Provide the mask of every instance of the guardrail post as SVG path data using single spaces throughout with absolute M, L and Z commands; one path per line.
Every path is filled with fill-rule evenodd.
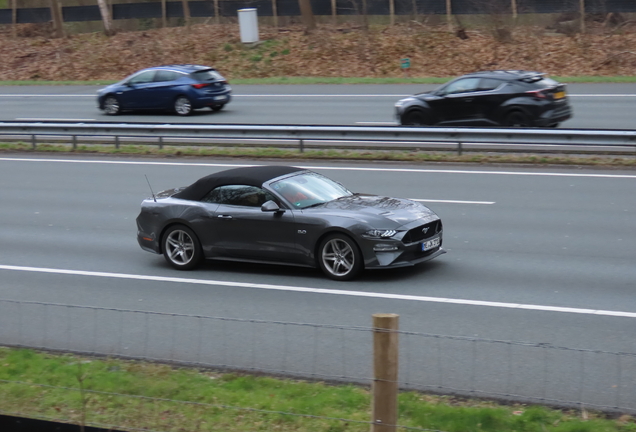
M 393 432 L 397 431 L 398 407 L 397 399 L 398 389 L 398 322 L 399 314 L 373 314 L 373 359 L 374 379 L 372 385 L 372 405 L 371 432 Z
M 35 151 L 36 147 L 36 135 L 34 134 L 31 135 L 31 139 L 32 149 L 34 149 Z
M 462 142 L 458 142 L 458 155 L 461 156 L 463 151 L 462 144 Z
M 120 142 L 119 137 L 117 134 L 115 137 L 115 145 L 116 149 L 119 149 L 120 145 Z
M 304 151 L 304 140 L 302 139 L 299 140 L 300 152 L 303 153 Z
M 72 149 L 75 150 L 77 149 L 77 137 L 78 136 L 74 135 L 72 137 Z
M 161 135 L 159 138 L 159 148 L 160 150 L 163 149 L 163 138 Z

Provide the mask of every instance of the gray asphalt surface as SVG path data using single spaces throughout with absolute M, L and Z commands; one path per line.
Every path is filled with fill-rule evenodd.
M 6 159 L 0 160 L 0 265 L 139 275 L 140 279 L 119 279 L 91 274 L 54 274 L 0 268 L 0 299 L 236 318 L 369 327 L 372 312 L 400 313 L 401 330 L 447 335 L 529 342 L 529 347 L 413 337 L 404 337 L 401 380 L 413 387 L 473 394 L 516 395 L 636 409 L 636 398 L 629 385 L 635 372 L 633 357 L 536 348 L 535 344 L 545 343 L 580 349 L 636 353 L 635 317 L 596 316 L 592 310 L 636 312 L 636 227 L 635 172 L 552 168 L 485 168 L 437 165 L 432 166 L 320 164 L 317 170 L 347 185 L 351 190 L 419 199 L 474 202 L 428 202 L 444 221 L 446 255 L 417 268 L 368 272 L 352 283 L 337 283 L 324 278 L 317 270 L 227 263 L 208 263 L 194 272 L 177 272 L 168 267 L 162 257 L 141 251 L 135 240 L 135 220 L 141 200 L 150 194 L 143 175 L 147 174 L 155 191 L 187 184 L 222 167 L 195 165 L 196 160 L 112 159 L 115 163 L 102 163 L 101 159 L 69 159 L 80 163 Z M 368 332 L 233 323 L 177 318 L 8 304 L 0 302 L 1 342 L 181 360 L 365 380 L 370 374 Z M 356 292 L 435 297 L 466 300 L 465 305 L 415 300 L 355 296 Z M 143 275 L 218 281 L 218 286 L 187 283 L 177 280 L 143 280 Z M 527 309 L 477 305 L 475 300 L 530 305 Z M 350 296 L 316 292 L 311 289 L 350 290 Z M 591 312 L 571 313 L 561 308 L 584 308 Z M 285 287 L 300 287 L 310 292 L 288 291 Z M 539 310 L 531 305 L 557 307 L 553 310 Z M 176 165 L 154 165 L 147 162 L 172 162 Z M 261 284 L 272 284 L 280 289 L 265 289 Z M 248 286 L 226 286 L 235 281 Z M 414 167 L 412 173 L 395 170 Z
M 245 85 L 233 87 L 234 99 L 223 111 L 216 113 L 206 110 L 197 111 L 193 116 L 183 119 L 171 114 L 159 113 L 139 113 L 108 117 L 96 108 L 96 92 L 100 86 L 56 86 L 0 87 L 0 120 L 74 120 L 130 122 L 287 124 L 347 125 L 364 124 L 390 124 L 395 122 L 393 105 L 398 99 L 419 92 L 427 91 L 437 87 L 430 85 Z M 633 113 L 636 108 L 636 84 L 571 84 L 567 87 L 575 117 L 561 124 L 563 128 L 619 129 L 634 129 Z

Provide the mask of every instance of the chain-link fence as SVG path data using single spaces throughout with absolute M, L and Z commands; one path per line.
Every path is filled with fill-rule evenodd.
M 0 300 L 0 345 L 56 350 L 85 354 L 113 356 L 199 366 L 223 370 L 253 372 L 307 379 L 368 385 L 372 382 L 372 328 L 255 320 L 54 304 L 20 301 Z M 621 412 L 636 412 L 636 394 L 632 384 L 636 378 L 636 354 L 584 349 L 531 342 L 499 340 L 399 331 L 399 388 L 413 390 L 569 407 L 582 407 Z

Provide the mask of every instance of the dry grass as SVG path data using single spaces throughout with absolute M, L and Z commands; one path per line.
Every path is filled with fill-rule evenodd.
M 141 68 L 159 64 L 196 63 L 214 65 L 230 79 L 274 77 L 401 77 L 400 58 L 411 57 L 411 77 L 447 77 L 482 69 L 523 69 L 540 70 L 555 76 L 636 76 L 636 34 L 626 26 L 620 34 L 605 32 L 568 36 L 547 33 L 543 28 L 525 26 L 512 29 L 512 42 L 503 43 L 497 40 L 488 29 L 467 31 L 468 39 L 463 40 L 439 27 L 408 23 L 391 27 L 377 26 L 366 32 L 359 29 L 323 25 L 314 33 L 307 35 L 301 27 L 277 28 L 264 26 L 260 28 L 261 44 L 250 48 L 240 43 L 237 25 L 201 25 L 121 33 L 109 38 L 99 33 L 77 34 L 60 40 L 38 35 L 31 27 L 23 27 L 20 32 L 24 36 L 12 38 L 8 27 L 0 34 L 0 80 L 115 80 Z

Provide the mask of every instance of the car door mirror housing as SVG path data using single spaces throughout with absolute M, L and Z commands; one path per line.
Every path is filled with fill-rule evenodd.
M 274 201 L 270 200 L 261 205 L 261 211 L 266 212 L 278 212 L 282 211 L 278 205 Z

